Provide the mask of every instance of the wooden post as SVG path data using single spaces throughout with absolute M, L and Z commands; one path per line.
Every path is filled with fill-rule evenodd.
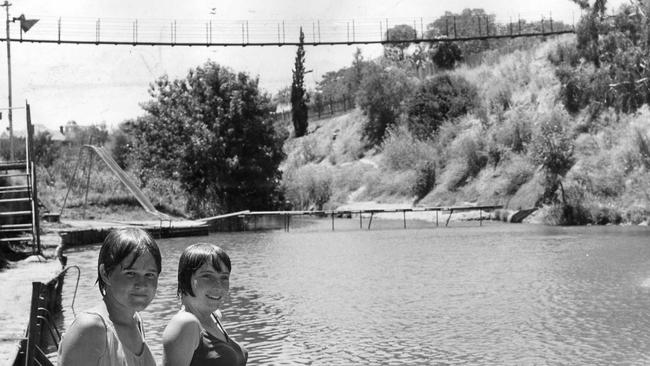
M 360 229 L 364 228 L 363 227 L 362 224 L 363 226 L 362 221 L 362 212 L 360 209 L 359 213 L 360 225 Z
M 371 225 L 374 213 L 374 212 L 371 211 L 371 215 L 369 220 L 368 229 L 369 231 L 371 226 Z
M 480 226 L 482 226 L 482 211 L 483 210 L 479 209 L 479 218 Z
M 448 39 L 449 37 L 449 32 L 448 17 L 445 17 L 445 30 L 446 30 L 445 34 Z
M 438 218 L 439 214 L 439 210 L 436 210 L 436 227 L 440 226 L 439 225 Z
M 407 211 L 403 210 L 403 225 L 404 229 L 406 229 L 406 225 L 405 212 Z
M 93 162 L 93 158 L 92 149 L 88 149 L 89 159 L 89 164 L 87 174 L 87 178 L 85 195 L 83 207 L 82 217 L 85 219 L 85 215 L 87 203 L 87 199 L 89 188 L 90 178 Z M 92 143 L 92 135 L 89 140 L 89 145 L 93 144 Z
M 453 209 L 451 209 L 445 225 L 447 227 L 451 217 L 453 213 Z
M 27 137 L 26 143 L 27 147 L 27 166 L 28 170 L 27 172 L 31 177 L 31 181 L 30 185 L 32 190 L 31 204 L 32 212 L 32 232 L 34 241 L 32 248 L 33 254 L 41 254 L 42 252 L 40 237 L 40 220 L 38 200 L 38 192 L 36 170 L 34 159 L 34 149 L 33 145 L 34 131 L 34 127 L 31 122 L 31 113 L 30 106 L 27 102 L 26 105 Z
M 454 34 L 454 38 L 457 38 L 457 33 L 456 22 L 456 18 L 454 15 L 453 20 L 453 24 Z

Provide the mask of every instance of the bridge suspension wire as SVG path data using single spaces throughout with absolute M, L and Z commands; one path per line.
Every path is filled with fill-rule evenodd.
M 39 22 L 28 34 L 16 29 L 20 37 L 10 40 L 18 42 L 69 44 L 176 46 L 289 46 L 298 45 L 299 28 L 305 33 L 305 45 L 387 44 L 409 42 L 469 41 L 474 40 L 542 36 L 574 32 L 574 26 L 556 22 L 550 17 L 525 20 L 519 16 L 515 19 L 510 17 L 501 22 L 487 16 L 471 17 L 474 25 L 460 29 L 460 17 L 445 17 L 443 29 L 432 29 L 431 24 L 438 18 L 428 18 L 338 19 L 302 21 L 296 20 L 222 20 L 210 19 L 202 21 L 189 20 L 123 19 L 41 17 Z M 407 25 L 415 31 L 412 39 L 402 40 L 391 39 L 391 29 L 399 25 Z

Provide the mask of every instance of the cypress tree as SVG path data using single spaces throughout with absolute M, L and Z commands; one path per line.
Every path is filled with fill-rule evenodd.
M 304 85 L 304 80 L 305 68 L 304 63 L 305 59 L 304 42 L 304 34 L 301 26 L 300 31 L 299 44 L 294 65 L 291 92 L 292 116 L 293 126 L 294 124 L 295 137 L 300 137 L 305 135 L 307 131 L 308 119 L 307 94 Z

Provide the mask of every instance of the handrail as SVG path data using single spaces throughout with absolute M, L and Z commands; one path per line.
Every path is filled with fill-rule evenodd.
M 77 270 L 77 281 L 76 283 L 72 301 L 71 306 L 72 312 L 73 310 L 73 315 L 76 315 L 74 308 L 74 303 L 76 298 L 81 271 L 79 267 L 77 265 L 73 265 L 67 267 L 60 272 L 59 275 L 60 276 L 67 272 L 69 269 L 74 268 Z

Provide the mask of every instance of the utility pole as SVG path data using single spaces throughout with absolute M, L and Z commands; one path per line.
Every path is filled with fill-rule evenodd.
M 11 161 L 15 160 L 13 137 L 13 119 L 12 96 L 11 60 L 10 35 L 10 25 L 9 8 L 12 4 L 5 0 L 1 6 L 6 8 L 6 34 L 8 74 L 8 111 L 9 133 L 10 159 Z M 38 22 L 38 19 L 26 19 L 23 13 L 21 16 L 12 18 L 11 22 L 19 21 L 21 31 L 26 32 Z M 22 38 L 22 32 L 21 34 L 21 40 Z
M 9 132 L 9 138 L 10 160 L 13 161 L 15 160 L 13 140 L 13 125 L 12 96 L 11 64 L 10 34 L 9 13 L 9 7 L 12 5 L 6 0 L 1 6 L 6 7 L 6 43 L 7 47 L 8 79 L 8 110 Z

